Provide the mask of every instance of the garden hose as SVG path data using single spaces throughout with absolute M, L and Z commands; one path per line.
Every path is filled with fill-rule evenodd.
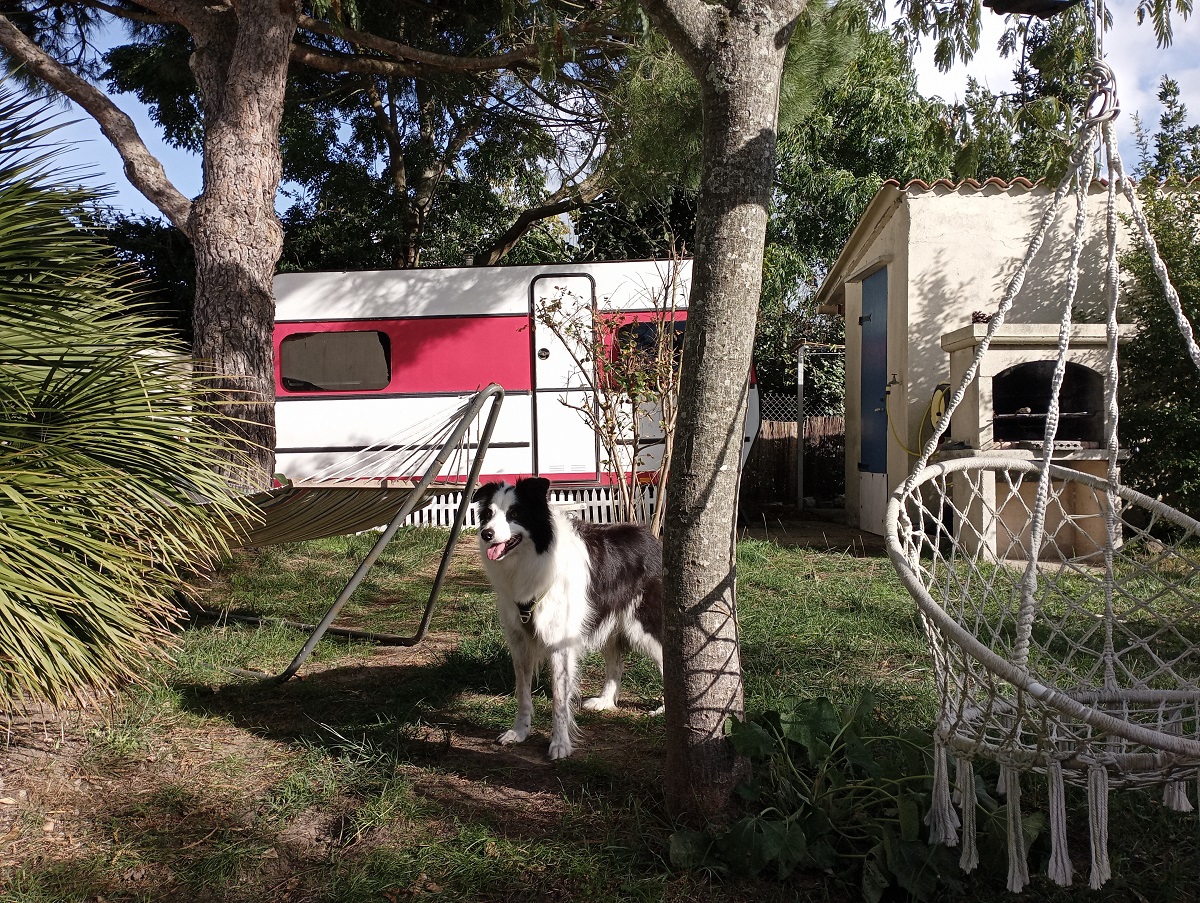
M 924 428 L 926 423 L 934 424 L 945 413 L 949 390 L 949 384 L 942 383 L 936 387 L 921 421 L 918 433 L 918 447 L 922 445 Z M 898 445 L 912 457 L 919 457 L 919 453 L 912 450 L 902 441 L 896 430 L 890 411 L 890 400 L 891 392 L 890 387 L 885 390 L 885 411 L 891 433 Z

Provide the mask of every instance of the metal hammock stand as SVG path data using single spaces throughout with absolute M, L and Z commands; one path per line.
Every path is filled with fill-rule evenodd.
M 1000 792 L 1007 796 L 1009 861 L 1008 888 L 1019 892 L 1029 881 L 1020 799 L 1022 771 L 1047 775 L 1052 852 L 1048 876 L 1059 885 L 1071 884 L 1073 868 L 1067 847 L 1065 783 L 1086 786 L 1089 800 L 1091 888 L 1098 888 L 1112 875 L 1107 850 L 1108 788 L 1165 783 L 1164 805 L 1190 812 L 1187 783 L 1200 775 L 1200 522 L 1119 484 L 1117 436 L 1117 198 L 1124 196 L 1194 362 L 1200 367 L 1200 352 L 1121 162 L 1112 124 L 1117 108 L 1111 70 L 1099 63 L 1088 78 L 1095 91 L 1066 176 L 1059 185 L 969 367 L 907 480 L 893 493 L 886 515 L 887 549 L 900 577 L 916 600 L 931 646 L 940 701 L 935 733 L 934 796 L 929 817 L 930 841 L 955 846 L 962 839 L 961 867 L 968 872 L 977 865 L 975 759 L 1000 763 Z M 1000 452 L 930 461 L 1015 298 L 1068 192 L 1077 199 L 1074 235 L 1051 397 L 1039 461 Z M 1058 394 L 1064 380 L 1097 139 L 1108 164 L 1106 219 L 1107 372 L 1105 376 L 1107 479 L 1053 464 L 1060 413 Z M 957 812 L 951 800 L 949 758 L 955 757 Z
M 234 673 L 280 683 L 294 676 L 327 632 L 386 645 L 414 646 L 424 638 L 470 504 L 471 490 L 477 481 L 504 398 L 503 388 L 493 383 L 464 403 L 407 426 L 400 432 L 309 479 L 255 495 L 251 499 L 261 517 L 241 524 L 237 540 L 243 548 L 321 538 L 387 526 L 317 625 L 219 612 L 201 612 L 207 616 L 256 623 L 276 623 L 311 632 L 292 662 L 279 675 L 233 668 Z M 419 626 L 412 637 L 331 627 L 334 620 L 408 517 L 439 494 L 461 491 L 462 495 Z M 363 473 L 420 474 L 410 478 L 364 477 Z M 485 405 L 489 405 L 486 420 L 480 424 Z

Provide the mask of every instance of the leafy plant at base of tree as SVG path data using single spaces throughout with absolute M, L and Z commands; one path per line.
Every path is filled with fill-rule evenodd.
M 741 797 L 753 811 L 715 835 L 692 830 L 679 830 L 671 838 L 671 861 L 677 868 L 708 868 L 740 875 L 771 874 L 783 880 L 799 870 L 820 870 L 857 889 L 865 901 L 879 901 L 890 888 L 899 888 L 918 900 L 930 900 L 939 888 L 957 889 L 960 884 L 956 853 L 925 840 L 923 820 L 929 805 L 931 737 L 915 728 L 894 734 L 874 718 L 874 697 L 865 693 L 857 702 L 839 710 L 826 697 L 797 701 L 784 712 L 772 711 L 744 722 L 730 721 L 728 735 L 738 752 L 752 761 L 755 776 L 738 790 Z
M 146 662 L 167 647 L 183 570 L 202 566 L 226 550 L 231 518 L 243 512 L 212 465 L 219 458 L 221 422 L 197 416 L 200 396 L 190 362 L 175 336 L 137 308 L 139 297 L 132 271 L 117 264 L 107 247 L 78 225 L 89 218 L 97 193 L 68 186 L 68 178 L 55 170 L 44 112 L 0 81 L 0 707 L 29 696 L 57 703 L 84 689 L 104 689 L 143 672 Z

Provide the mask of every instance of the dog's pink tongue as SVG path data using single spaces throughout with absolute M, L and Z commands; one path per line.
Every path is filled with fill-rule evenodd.
M 506 547 L 505 543 L 501 542 L 488 546 L 486 553 L 490 560 L 498 560 L 503 554 Z

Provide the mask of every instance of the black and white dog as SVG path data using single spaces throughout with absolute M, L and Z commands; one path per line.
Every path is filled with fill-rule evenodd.
M 605 681 L 601 695 L 582 702 L 585 710 L 597 711 L 614 707 L 619 692 L 624 652 L 633 647 L 651 657 L 662 671 L 662 552 L 660 542 L 646 529 L 630 524 L 596 525 L 582 522 L 551 509 L 548 499 L 549 480 L 531 477 L 512 484 L 491 482 L 481 486 L 472 498 L 477 510 L 482 563 L 496 594 L 499 617 L 511 651 L 516 678 L 517 714 L 512 728 L 497 739 L 500 744 L 520 743 L 529 735 L 532 717 L 531 683 L 535 671 L 546 658 L 550 659 L 553 719 L 549 750 L 551 760 L 570 756 L 575 729 L 572 707 L 579 694 L 579 665 L 586 650 L 601 648 L 605 664 Z

